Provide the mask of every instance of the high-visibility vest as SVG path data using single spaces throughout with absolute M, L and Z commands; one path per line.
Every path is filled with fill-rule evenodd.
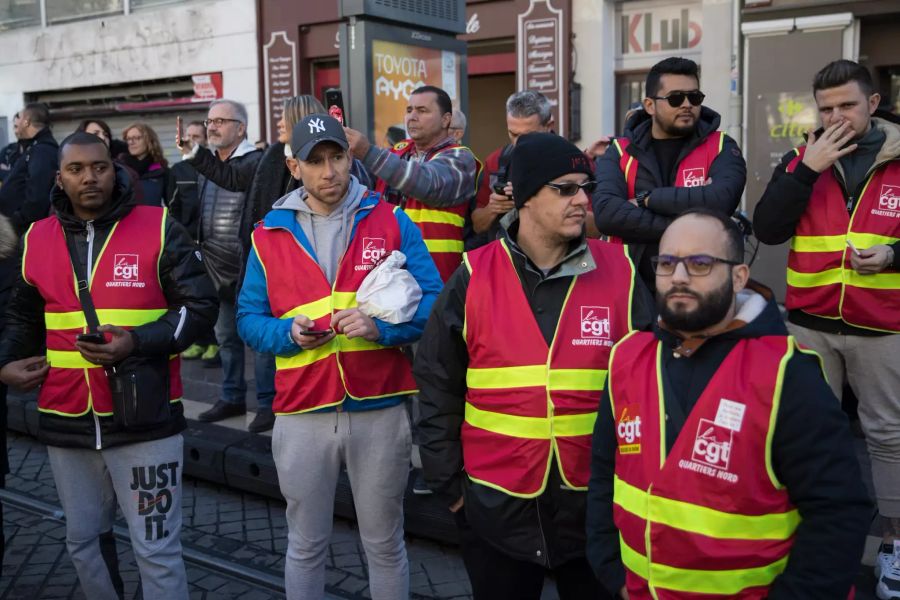
M 331 318 L 334 313 L 357 306 L 356 293 L 363 280 L 382 258 L 401 247 L 401 232 L 393 210 L 400 210 L 380 201 L 356 224 L 356 231 L 338 265 L 334 285 L 329 284 L 321 267 L 287 228 L 263 226 L 256 227 L 252 235 L 252 243 L 265 272 L 267 292 L 272 314 L 279 319 L 291 319 L 303 314 L 315 322 L 314 329 L 331 329 Z M 341 404 L 347 396 L 357 400 L 367 400 L 417 392 L 409 361 L 399 348 L 385 346 L 360 338 L 350 339 L 339 333 L 329 343 L 311 350 L 299 350 L 294 356 L 276 356 L 275 395 L 272 408 L 276 414 L 295 414 Z
M 80 416 L 92 411 L 99 416 L 110 416 L 113 411 L 111 393 L 104 368 L 87 361 L 75 347 L 76 334 L 87 332 L 87 324 L 77 292 L 77 279 L 71 266 L 64 230 L 56 217 L 49 217 L 32 224 L 24 238 L 22 273 L 25 281 L 36 288 L 45 301 L 46 354 L 50 369 L 38 397 L 38 410 L 63 416 Z M 165 240 L 166 208 L 136 206 L 114 225 L 91 270 L 90 291 L 100 324 L 108 324 L 130 329 L 157 320 L 168 311 L 168 304 L 160 284 L 158 266 Z M 180 360 L 176 354 L 169 362 L 169 380 L 170 400 L 177 403 L 181 397 Z
M 684 600 L 702 598 L 763 599 L 777 576 L 784 570 L 801 517 L 772 469 L 771 444 L 786 365 L 799 348 L 791 336 L 769 336 L 739 341 L 722 363 L 695 404 L 668 455 L 662 363 L 663 344 L 650 332 L 635 332 L 620 342 L 613 350 L 610 366 L 609 394 L 616 428 L 617 446 L 614 481 L 613 517 L 620 534 L 620 546 L 629 597 L 638 600 Z
M 415 198 L 406 197 L 400 204 L 404 211 L 419 228 L 429 252 L 437 267 L 443 281 L 446 282 L 461 263 L 464 246 L 464 228 L 470 207 L 469 201 L 452 207 L 433 207 Z M 408 139 L 398 143 L 391 149 L 392 153 L 406 160 L 410 160 L 415 148 L 413 140 Z M 427 151 L 425 158 L 426 163 L 444 152 L 465 147 L 455 143 Z M 476 194 L 482 166 L 481 162 L 475 156 L 476 166 L 475 185 L 471 196 Z M 376 193 L 384 194 L 389 187 L 384 180 L 378 178 L 375 188 Z
M 874 170 L 865 184 L 851 215 L 848 210 L 848 203 L 841 186 L 830 168 L 821 173 L 813 187 L 808 206 L 797 225 L 788 257 L 786 307 L 790 310 L 800 310 L 817 316 L 841 320 L 856 327 L 895 333 L 900 331 L 900 273 L 889 267 L 879 274 L 861 275 L 852 269 L 848 240 L 859 249 L 900 241 L 900 161 L 894 160 Z M 806 147 L 795 148 L 796 156 L 785 169 L 792 173 L 802 160 Z
M 674 187 L 701 187 L 709 177 L 709 172 L 714 161 L 724 148 L 725 132 L 717 131 L 705 137 L 703 141 L 684 157 L 677 167 Z M 627 138 L 621 137 L 613 140 L 613 145 L 620 156 L 619 163 L 620 168 L 626 181 L 629 199 L 636 198 L 636 184 L 638 168 L 638 159 L 626 151 L 631 142 Z M 610 235 L 609 241 L 621 243 L 621 239 Z
M 573 278 L 562 309 L 552 344 L 548 347 L 529 305 L 505 242 L 501 239 L 466 254 L 465 262 L 471 275 L 466 296 L 464 335 L 469 355 L 465 417 L 460 434 L 466 475 L 473 481 L 521 498 L 537 497 L 544 491 L 554 456 L 564 485 L 571 489 L 586 491 L 590 470 L 590 442 L 599 402 L 606 381 L 608 359 L 613 344 L 631 330 L 631 302 L 635 270 L 623 247 L 596 240 L 586 240 L 597 268 Z

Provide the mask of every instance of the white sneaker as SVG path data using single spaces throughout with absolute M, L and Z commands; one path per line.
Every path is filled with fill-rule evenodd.
M 875 574 L 878 579 L 875 592 L 877 598 L 881 600 L 900 600 L 900 543 L 895 543 L 893 553 L 879 552 L 875 568 Z

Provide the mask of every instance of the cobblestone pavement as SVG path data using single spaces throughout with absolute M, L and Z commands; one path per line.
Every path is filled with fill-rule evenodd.
M 205 555 L 214 561 L 251 567 L 258 574 L 278 579 L 282 577 L 286 535 L 284 503 L 189 478 L 183 481 L 184 525 L 182 539 L 187 558 L 189 551 Z M 83 598 L 76 581 L 74 570 L 65 552 L 63 522 L 12 506 L 7 501 L 4 505 L 4 524 L 7 546 L 0 583 L 0 598 L 44 599 Z M 412 598 L 458 600 L 470 598 L 470 589 L 461 560 L 456 549 L 417 539 L 408 539 Z M 352 523 L 336 518 L 327 563 L 327 589 L 332 598 L 368 598 L 366 562 L 357 531 Z M 9 432 L 9 456 L 11 472 L 7 477 L 7 491 L 23 494 L 57 508 L 59 504 L 45 448 L 30 437 Z M 277 593 L 187 562 L 192 598 L 245 598 L 249 600 L 284 597 Z M 118 545 L 121 568 L 128 598 L 138 598 L 138 572 L 128 544 L 120 541 Z M 547 598 L 554 597 L 552 586 L 547 587 Z

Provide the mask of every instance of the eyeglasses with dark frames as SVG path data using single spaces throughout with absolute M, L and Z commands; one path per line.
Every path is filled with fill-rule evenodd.
M 700 106 L 703 102 L 706 95 L 699 91 L 693 91 L 691 92 L 675 92 L 671 93 L 666 96 L 655 96 L 650 98 L 657 100 L 667 100 L 670 106 L 674 108 L 681 107 L 686 97 L 692 106 Z
M 544 184 L 546 186 L 556 190 L 558 194 L 564 197 L 571 197 L 576 195 L 579 190 L 583 190 L 588 194 L 592 194 L 596 187 L 597 181 L 589 180 L 582 183 L 569 182 L 561 183 L 555 183 L 551 182 Z
M 663 276 L 669 276 L 673 275 L 679 263 L 684 263 L 687 272 L 690 276 L 699 277 L 709 275 L 713 267 L 717 263 L 722 263 L 734 266 L 743 263 L 702 254 L 681 257 L 669 255 L 661 255 L 650 258 L 651 264 L 656 275 Z
M 214 124 L 218 127 L 220 127 L 227 122 L 241 123 L 242 121 L 236 119 L 218 118 L 213 119 L 207 119 L 203 121 L 204 127 L 209 127 L 210 124 Z

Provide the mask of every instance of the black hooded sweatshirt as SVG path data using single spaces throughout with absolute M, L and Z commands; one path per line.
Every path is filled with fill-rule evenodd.
M 776 578 L 768 600 L 844 600 L 857 574 L 873 510 L 862 479 L 846 417 L 823 376 L 816 357 L 796 352 L 787 364 L 772 444 L 773 469 L 802 517 L 785 571 Z M 671 450 L 687 418 L 707 384 L 730 351 L 742 339 L 773 335 L 788 335 L 777 306 L 770 298 L 761 313 L 742 327 L 708 338 L 689 357 L 678 356 L 672 351 L 681 344 L 681 338 L 656 326 L 653 333 L 663 342 L 663 385 L 666 425 L 667 454 Z M 592 445 L 592 470 L 587 499 L 587 557 L 600 581 L 614 594 L 624 585 L 625 575 L 620 556 L 618 532 L 613 522 L 613 480 L 617 443 L 607 384 L 601 402 Z
M 649 260 L 658 253 L 658 243 L 664 231 L 675 218 L 688 209 L 702 207 L 716 210 L 730 216 L 739 204 L 746 180 L 746 166 L 740 150 L 734 140 L 726 135 L 722 151 L 713 162 L 707 175 L 713 181 L 710 185 L 690 188 L 674 187 L 675 173 L 674 167 L 708 136 L 719 129 L 721 115 L 706 107 L 702 107 L 697 125 L 692 133 L 684 138 L 675 160 L 671 161 L 670 155 L 679 149 L 668 147 L 677 144 L 668 140 L 653 140 L 651 133 L 652 117 L 643 110 L 637 111 L 626 124 L 624 137 L 630 141 L 626 152 L 635 157 L 639 165 L 636 177 L 635 193 L 651 192 L 645 208 L 630 204 L 626 180 L 619 164 L 619 155 L 614 145 L 595 161 L 595 177 L 598 183 L 592 198 L 593 211 L 597 227 L 602 234 L 623 238 L 643 280 L 651 292 L 655 289 L 655 278 Z M 673 167 L 667 172 L 661 172 L 660 157 L 669 159 Z
M 218 309 L 215 291 L 201 262 L 195 245 L 185 229 L 171 217 L 167 217 L 164 232 L 163 252 L 159 263 L 159 275 L 163 291 L 168 303 L 168 311 L 158 319 L 130 330 L 135 346 L 132 354 L 138 356 L 167 356 L 179 353 L 192 344 L 198 334 L 211 328 L 216 320 Z M 185 426 L 181 403 L 175 403 L 171 419 L 160 427 L 137 433 L 120 431 L 111 417 L 95 417 L 92 412 L 80 417 L 67 417 L 43 412 L 39 414 L 38 439 L 47 445 L 98 449 L 167 437 L 183 430 Z M 0 342 L 0 367 L 15 360 L 43 354 L 45 335 L 44 317 L 45 301 L 37 289 L 23 281 L 20 265 L 6 311 L 6 325 L 3 338 Z M 67 233 L 75 236 L 78 259 L 86 262 L 89 247 L 94 248 L 91 259 L 95 263 L 115 223 L 129 214 L 135 204 L 129 176 L 117 165 L 115 187 L 108 212 L 93 221 L 85 222 L 74 215 L 70 201 L 61 189 L 54 187 L 51 197 L 56 214 L 50 217 L 58 219 Z M 56 257 L 61 277 L 73 270 L 66 257 Z M 93 244 L 89 246 L 87 238 L 90 229 L 93 233 Z M 21 265 L 22 248 L 20 247 L 17 261 Z

